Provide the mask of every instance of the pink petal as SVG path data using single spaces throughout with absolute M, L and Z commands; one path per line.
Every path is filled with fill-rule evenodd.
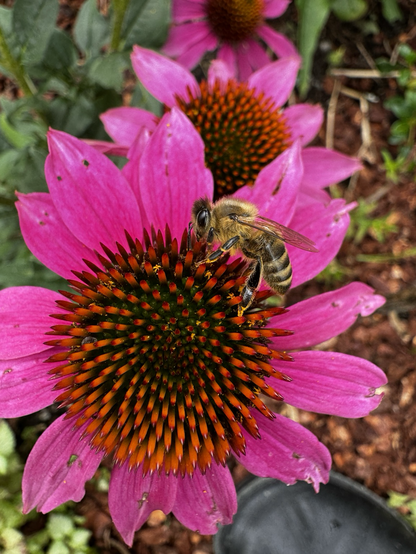
M 257 412 L 255 416 L 262 439 L 254 439 L 249 433 L 242 429 L 246 442 L 246 455 L 239 458 L 240 462 L 253 474 L 263 477 L 270 477 L 279 479 L 287 484 L 293 484 L 298 480 L 305 480 L 313 484 L 315 491 L 318 492 L 320 482 L 324 483 L 328 482 L 331 463 L 331 456 L 326 447 L 309 431 L 297 423 L 278 414 L 275 414 L 276 418 L 272 422 Z
M 218 41 L 217 37 L 212 32 L 208 26 L 203 22 L 193 24 L 203 27 L 197 36 L 198 40 L 189 44 L 187 48 L 175 58 L 177 62 L 186 67 L 192 69 L 198 64 L 205 53 L 212 51 L 217 47 Z
M 174 0 L 172 7 L 172 13 L 173 21 L 177 23 L 207 16 L 206 15 L 206 0 Z
M 259 43 L 252 39 L 247 39 L 236 46 L 236 52 L 238 71 L 239 80 L 244 81 L 248 79 L 253 72 L 270 63 L 270 59 L 264 49 Z
M 53 202 L 50 194 L 44 193 L 31 193 L 27 195 L 18 193 L 18 201 L 16 205 L 18 211 L 21 231 L 24 239 L 31 252 L 47 267 L 59 275 L 67 279 L 74 277 L 72 270 L 83 271 L 87 269 L 82 259 L 96 260 L 96 257 L 92 250 L 79 241 L 64 224 Z
M 323 120 L 323 109 L 319 105 L 301 104 L 297 104 L 288 107 L 284 111 L 284 117 L 285 117 L 290 130 L 290 134 L 292 141 L 300 137 L 302 145 L 305 145 L 313 139 L 320 130 Z
M 130 147 L 135 139 L 143 127 L 153 132 L 156 127 L 159 118 L 154 114 L 144 109 L 133 107 L 120 107 L 111 109 L 101 114 L 100 117 L 108 134 L 117 144 Z
M 338 290 L 318 295 L 298 303 L 289 307 L 289 311 L 275 318 L 270 322 L 270 326 L 294 331 L 294 335 L 283 337 L 275 337 L 272 341 L 275 348 L 288 350 L 309 347 L 321 343 L 343 332 L 354 323 L 359 315 L 366 316 L 372 313 L 379 307 L 384 304 L 385 300 L 382 296 L 374 294 L 374 289 L 362 283 L 354 282 Z
M 52 390 L 53 384 L 51 381 L 51 377 L 48 373 L 50 367 L 44 363 L 47 358 L 55 353 L 63 351 L 63 349 L 57 348 L 49 348 L 49 350 L 34 354 L 21 358 L 5 361 L 0 361 L 0 417 L 7 418 L 21 417 L 35 412 L 44 408 L 52 404 L 57 396 L 57 392 Z
M 86 144 L 94 148 L 99 152 L 103 154 L 118 156 L 126 156 L 128 151 L 128 147 L 123 145 L 115 144 L 111 142 L 107 141 L 94 140 L 90 139 L 82 139 Z
M 220 82 L 222 92 L 225 92 L 225 87 L 228 83 L 234 76 L 233 72 L 226 62 L 220 59 L 216 59 L 211 62 L 208 72 L 208 82 L 210 89 L 214 89 L 213 88 L 216 82 Z
M 170 227 L 172 236 L 180 239 L 189 222 L 193 203 L 197 199 L 202 196 L 213 197 L 213 182 L 211 173 L 204 165 L 204 143 L 188 118 L 178 108 L 173 108 L 170 113 L 165 114 L 149 141 L 141 158 L 139 174 L 140 182 L 140 191 L 142 202 L 146 208 L 150 222 L 158 229 L 164 230 L 167 222 Z
M 169 59 L 153 51 L 138 46 L 134 46 L 131 58 L 134 69 L 138 77 L 146 89 L 161 102 L 167 106 L 171 107 L 176 105 L 176 96 L 183 98 L 188 98 L 188 87 L 194 96 L 199 96 L 200 90 L 197 81 L 189 71 L 179 63 Z
M 318 202 L 322 204 L 329 204 L 331 200 L 331 196 L 323 189 L 314 189 L 305 187 L 303 183 L 301 183 L 300 191 L 298 197 L 297 209 L 311 207 Z
M 94 452 L 90 447 L 88 440 L 80 438 L 85 426 L 74 430 L 74 419 L 65 420 L 62 415 L 48 427 L 37 441 L 30 454 L 25 466 L 22 483 L 23 499 L 23 510 L 26 514 L 35 507 L 44 514 L 68 500 L 80 501 L 85 493 L 84 483 L 92 478 L 104 454 Z
M 298 53 L 294 44 L 282 34 L 277 32 L 268 25 L 262 25 L 256 28 L 256 33 L 270 48 L 278 57 L 283 58 L 292 56 L 297 57 L 300 61 L 301 59 Z
M 129 471 L 127 463 L 121 467 L 117 465 L 112 468 L 108 500 L 110 513 L 116 527 L 126 543 L 131 546 L 134 539 L 134 534 L 145 522 L 152 510 L 160 509 L 166 514 L 172 511 L 175 502 L 178 478 L 172 475 L 166 476 L 163 472 L 160 476 L 156 473 L 143 477 L 141 467 Z
M 265 66 L 251 75 L 248 80 L 249 87 L 255 89 L 257 94 L 264 93 L 266 97 L 274 100 L 276 108 L 282 106 L 287 100 L 294 87 L 298 70 L 300 65 L 299 57 L 292 56 L 275 61 Z
M 317 351 L 293 352 L 294 361 L 289 363 L 273 359 L 273 367 L 292 378 L 291 382 L 282 381 L 271 378 L 265 380 L 282 394 L 285 402 L 299 408 L 315 412 L 353 418 L 364 417 L 379 405 L 383 395 L 376 395 L 374 390 L 387 383 L 387 379 L 382 370 L 367 360 L 357 357 L 334 352 Z
M 234 483 L 228 468 L 213 464 L 203 476 L 197 469 L 191 478 L 187 474 L 184 479 L 178 477 L 178 487 L 175 505 L 172 511 L 178 520 L 187 527 L 202 534 L 215 534 L 217 530 L 217 524 L 228 524 L 232 522 L 232 516 L 237 510 L 237 501 Z
M 150 138 L 151 134 L 147 129 L 143 128 L 133 142 L 127 155 L 128 161 L 122 169 L 122 173 L 129 183 L 137 199 L 141 200 L 139 173 L 139 166 L 141 157 Z M 143 228 L 150 229 L 149 221 L 147 215 L 147 206 L 142 203 L 144 202 L 138 201 Z M 137 238 L 141 239 L 141 234 Z
M 235 78 L 237 78 L 237 60 L 235 51 L 232 45 L 227 43 L 223 43 L 220 47 L 217 54 L 217 58 L 225 63 L 229 68 Z
M 286 9 L 291 0 L 265 0 L 265 3 L 263 11 L 263 16 L 267 18 L 275 18 L 281 15 Z
M 343 180 L 350 176 L 355 172 L 360 170 L 362 166 L 359 160 L 329 149 L 322 147 L 310 147 L 303 150 L 302 155 L 304 166 L 304 176 L 302 186 L 314 188 L 313 189 L 325 187 Z
M 314 277 L 327 266 L 337 253 L 345 236 L 349 223 L 349 212 L 356 204 L 345 205 L 345 201 L 341 199 L 335 199 L 326 206 L 318 204 L 297 210 L 290 224 L 291 228 L 313 240 L 319 250 L 319 253 L 308 252 L 287 244 L 287 248 L 293 271 L 292 288 Z
M 297 196 L 303 173 L 300 142 L 296 141 L 292 146 L 287 149 L 272 162 L 263 168 L 260 172 L 256 180 L 255 185 L 251 187 L 245 186 L 240 188 L 235 194 L 236 197 L 245 199 L 255 204 L 258 208 L 261 215 L 279 222 L 284 225 L 288 225 L 296 209 Z M 277 186 L 279 187 L 276 194 L 275 191 Z
M 45 334 L 56 321 L 49 316 L 53 313 L 64 313 L 62 309 L 56 306 L 55 300 L 63 299 L 61 295 L 53 291 L 39 287 L 21 286 L 23 287 L 11 287 L 0 291 L 0 323 L 2 330 L 3 339 L 0 343 L 0 360 L 10 360 L 32 355 L 50 349 L 44 343 L 48 338 Z
M 113 249 L 117 240 L 126 247 L 125 229 L 135 238 L 143 231 L 137 201 L 128 183 L 114 164 L 106 157 L 81 141 L 63 132 L 49 130 L 48 137 L 50 152 L 45 164 L 45 174 L 54 204 L 64 223 L 79 241 L 92 249 L 100 249 L 100 242 Z

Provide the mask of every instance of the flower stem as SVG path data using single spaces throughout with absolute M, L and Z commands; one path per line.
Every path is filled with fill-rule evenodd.
M 110 51 L 116 51 L 120 48 L 121 35 L 121 31 L 124 18 L 130 0 L 113 0 L 114 17 L 113 22 L 111 40 L 110 47 Z
M 4 34 L 0 27 L 0 58 L 3 65 L 13 76 L 25 96 L 33 96 L 36 92 L 36 88 L 31 79 L 25 72 L 20 62 L 15 58 L 13 56 L 6 41 Z

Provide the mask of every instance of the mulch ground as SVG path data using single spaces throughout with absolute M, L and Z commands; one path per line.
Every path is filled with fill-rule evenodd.
M 344 277 L 334 283 L 316 282 L 308 283 L 288 293 L 289 304 L 357 280 L 367 283 L 387 299 L 386 304 L 370 317 L 360 318 L 348 331 L 326 343 L 322 348 L 362 357 L 378 365 L 386 372 L 389 381 L 381 405 L 369 416 L 356 420 L 313 414 L 293 409 L 290 414 L 308 428 L 327 446 L 333 456 L 333 469 L 365 485 L 384 498 L 390 490 L 416 496 L 416 405 L 415 401 L 416 379 L 415 364 L 416 342 L 416 258 L 401 258 L 400 254 L 416 243 L 416 186 L 413 176 L 402 176 L 397 184 L 387 182 L 380 153 L 385 147 L 395 154 L 395 150 L 387 142 L 393 115 L 383 107 L 383 101 L 396 93 L 396 81 L 389 79 L 356 79 L 337 77 L 341 85 L 360 93 L 371 94 L 368 117 L 371 133 L 370 154 L 358 178 L 339 186 L 339 190 L 348 201 L 379 196 L 376 210 L 370 215 L 377 217 L 389 214 L 397 229 L 382 244 L 367 234 L 359 245 L 352 239 L 345 241 L 337 258 L 346 271 Z M 331 49 L 345 46 L 343 66 L 352 69 L 369 69 L 369 59 L 389 57 L 398 41 L 407 42 L 416 50 L 416 2 L 404 0 L 400 4 L 405 16 L 401 23 L 388 25 L 379 12 L 378 2 L 371 2 L 371 18 L 379 24 L 380 32 L 374 35 L 364 35 L 356 25 L 343 23 L 331 16 L 321 40 L 321 46 L 316 55 L 313 85 L 307 101 L 320 102 L 327 110 L 336 79 L 328 75 L 325 50 L 329 43 Z M 132 552 L 138 554 L 208 554 L 213 552 L 211 538 L 194 533 L 183 527 L 172 517 L 156 511 L 138 533 L 132 549 L 126 548 L 112 525 L 108 511 L 106 494 L 99 492 L 89 483 L 86 495 L 78 509 L 86 518 L 86 525 L 93 533 L 92 543 L 103 554 Z M 356 156 L 362 146 L 361 127 L 363 116 L 358 100 L 340 93 L 334 114 L 333 147 L 343 153 Z M 62 0 L 61 25 L 66 28 L 70 27 L 81 1 Z M 359 254 L 384 254 L 395 254 L 394 261 L 373 263 L 356 261 Z M 231 465 L 236 483 L 246 475 L 246 470 L 232 460 Z M 315 145 L 324 145 L 327 138 L 324 125 Z M 296 15 L 292 6 L 285 16 L 289 22 Z

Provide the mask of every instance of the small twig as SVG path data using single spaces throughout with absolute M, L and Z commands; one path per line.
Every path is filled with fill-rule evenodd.
M 394 262 L 412 257 L 416 257 L 416 248 L 410 248 L 398 254 L 367 254 L 369 255 L 364 254 L 360 254 L 356 256 L 356 260 L 360 262 L 378 263 L 389 262 Z
M 396 70 L 384 73 L 382 73 L 378 70 L 374 69 L 358 69 L 338 68 L 334 68 L 330 70 L 330 75 L 337 77 L 341 77 L 341 76 L 353 78 L 373 78 L 377 79 L 382 78 L 397 78 L 400 76 L 400 72 Z M 412 71 L 411 74 L 412 77 L 416 77 L 416 71 Z
M 334 141 L 334 136 L 335 118 L 336 110 L 339 94 L 341 87 L 340 81 L 336 79 L 334 85 L 329 103 L 328 109 L 326 131 L 326 148 L 333 149 Z
M 369 119 L 369 105 L 367 100 L 363 94 L 347 87 L 341 86 L 340 93 L 360 101 L 360 109 L 362 117 L 361 122 L 361 132 L 362 144 L 357 155 L 372 164 L 374 164 L 377 157 L 371 135 L 371 129 Z
M 374 61 L 364 46 L 361 42 L 357 42 L 357 47 L 369 66 L 373 69 L 377 69 L 376 65 Z

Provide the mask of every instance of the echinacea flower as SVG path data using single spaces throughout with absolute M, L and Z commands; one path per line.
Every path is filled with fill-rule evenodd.
M 251 73 L 267 64 L 270 60 L 270 56 L 264 48 L 262 42 L 278 57 L 297 55 L 294 45 L 283 35 L 275 31 L 265 20 L 278 17 L 285 11 L 290 0 L 173 0 L 172 11 L 173 25 L 163 50 L 165 54 L 176 59 L 180 63 L 190 69 L 194 68 L 201 59 L 205 52 L 219 48 L 218 57 L 234 68 L 240 79 L 246 79 Z
M 69 499 L 79 501 L 85 493 L 85 482 L 92 477 L 105 455 L 113 460 L 109 490 L 109 509 L 115 525 L 128 545 L 154 508 L 173 513 L 185 525 L 204 534 L 215 533 L 217 523 L 230 523 L 236 510 L 236 493 L 225 459 L 231 451 L 254 474 L 278 478 L 289 484 L 301 479 L 311 482 L 316 489 L 329 478 L 330 454 L 309 430 L 267 408 L 260 395 L 284 399 L 297 407 L 348 417 L 363 417 L 379 404 L 381 397 L 374 392 L 385 383 L 385 373 L 368 361 L 344 354 L 304 350 L 345 330 L 358 316 L 372 313 L 384 300 L 360 282 L 301 302 L 287 310 L 262 303 L 271 293 L 261 290 L 251 308 L 238 317 L 245 263 L 225 257 L 210 265 L 197 263 L 204 259 L 205 245 L 193 241 L 189 249 L 186 229 L 194 200 L 202 196 L 213 197 L 213 177 L 205 167 L 202 140 L 185 115 L 175 107 L 160 120 L 141 153 L 121 171 L 98 150 L 60 131 L 48 132 L 49 154 L 44 169 L 50 193 L 19 194 L 18 208 L 22 233 L 34 256 L 67 280 L 71 290 L 58 293 L 39 287 L 14 287 L 0 291 L 0 323 L 3 337 L 0 346 L 0 417 L 20 417 L 57 402 L 62 412 L 37 441 L 26 462 L 23 479 L 23 506 L 26 513 L 35 507 L 45 513 Z M 291 226 L 316 241 L 320 253 L 290 250 L 296 284 L 315 275 L 339 247 L 348 225 L 348 207 L 339 199 L 327 207 L 317 202 L 313 209 L 292 210 L 286 217 Z M 279 197 L 282 203 L 289 190 L 299 191 L 299 144 L 295 144 L 281 155 Z M 261 210 L 267 210 L 269 195 L 255 198 Z
M 323 147 L 305 147 L 319 131 L 323 120 L 323 110 L 319 105 L 297 104 L 282 109 L 294 86 L 300 61 L 292 56 L 269 64 L 252 74 L 246 82 L 238 82 L 221 61 L 211 63 L 207 82 L 198 83 L 189 71 L 177 63 L 155 52 L 135 46 L 132 55 L 133 66 L 142 84 L 168 109 L 177 106 L 190 118 L 204 140 L 206 166 L 213 172 L 216 198 L 231 193 L 243 185 L 261 187 L 259 173 L 297 141 L 300 141 L 303 176 L 301 186 L 304 204 L 310 199 L 328 202 L 330 198 L 323 188 L 346 178 L 361 167 L 358 160 Z M 123 146 L 125 155 L 143 130 L 153 131 L 156 124 L 156 117 L 143 109 L 131 107 L 113 108 L 102 114 L 101 118 L 107 132 L 116 143 L 93 143 L 104 151 L 121 153 Z M 276 181 L 274 190 L 280 185 Z

